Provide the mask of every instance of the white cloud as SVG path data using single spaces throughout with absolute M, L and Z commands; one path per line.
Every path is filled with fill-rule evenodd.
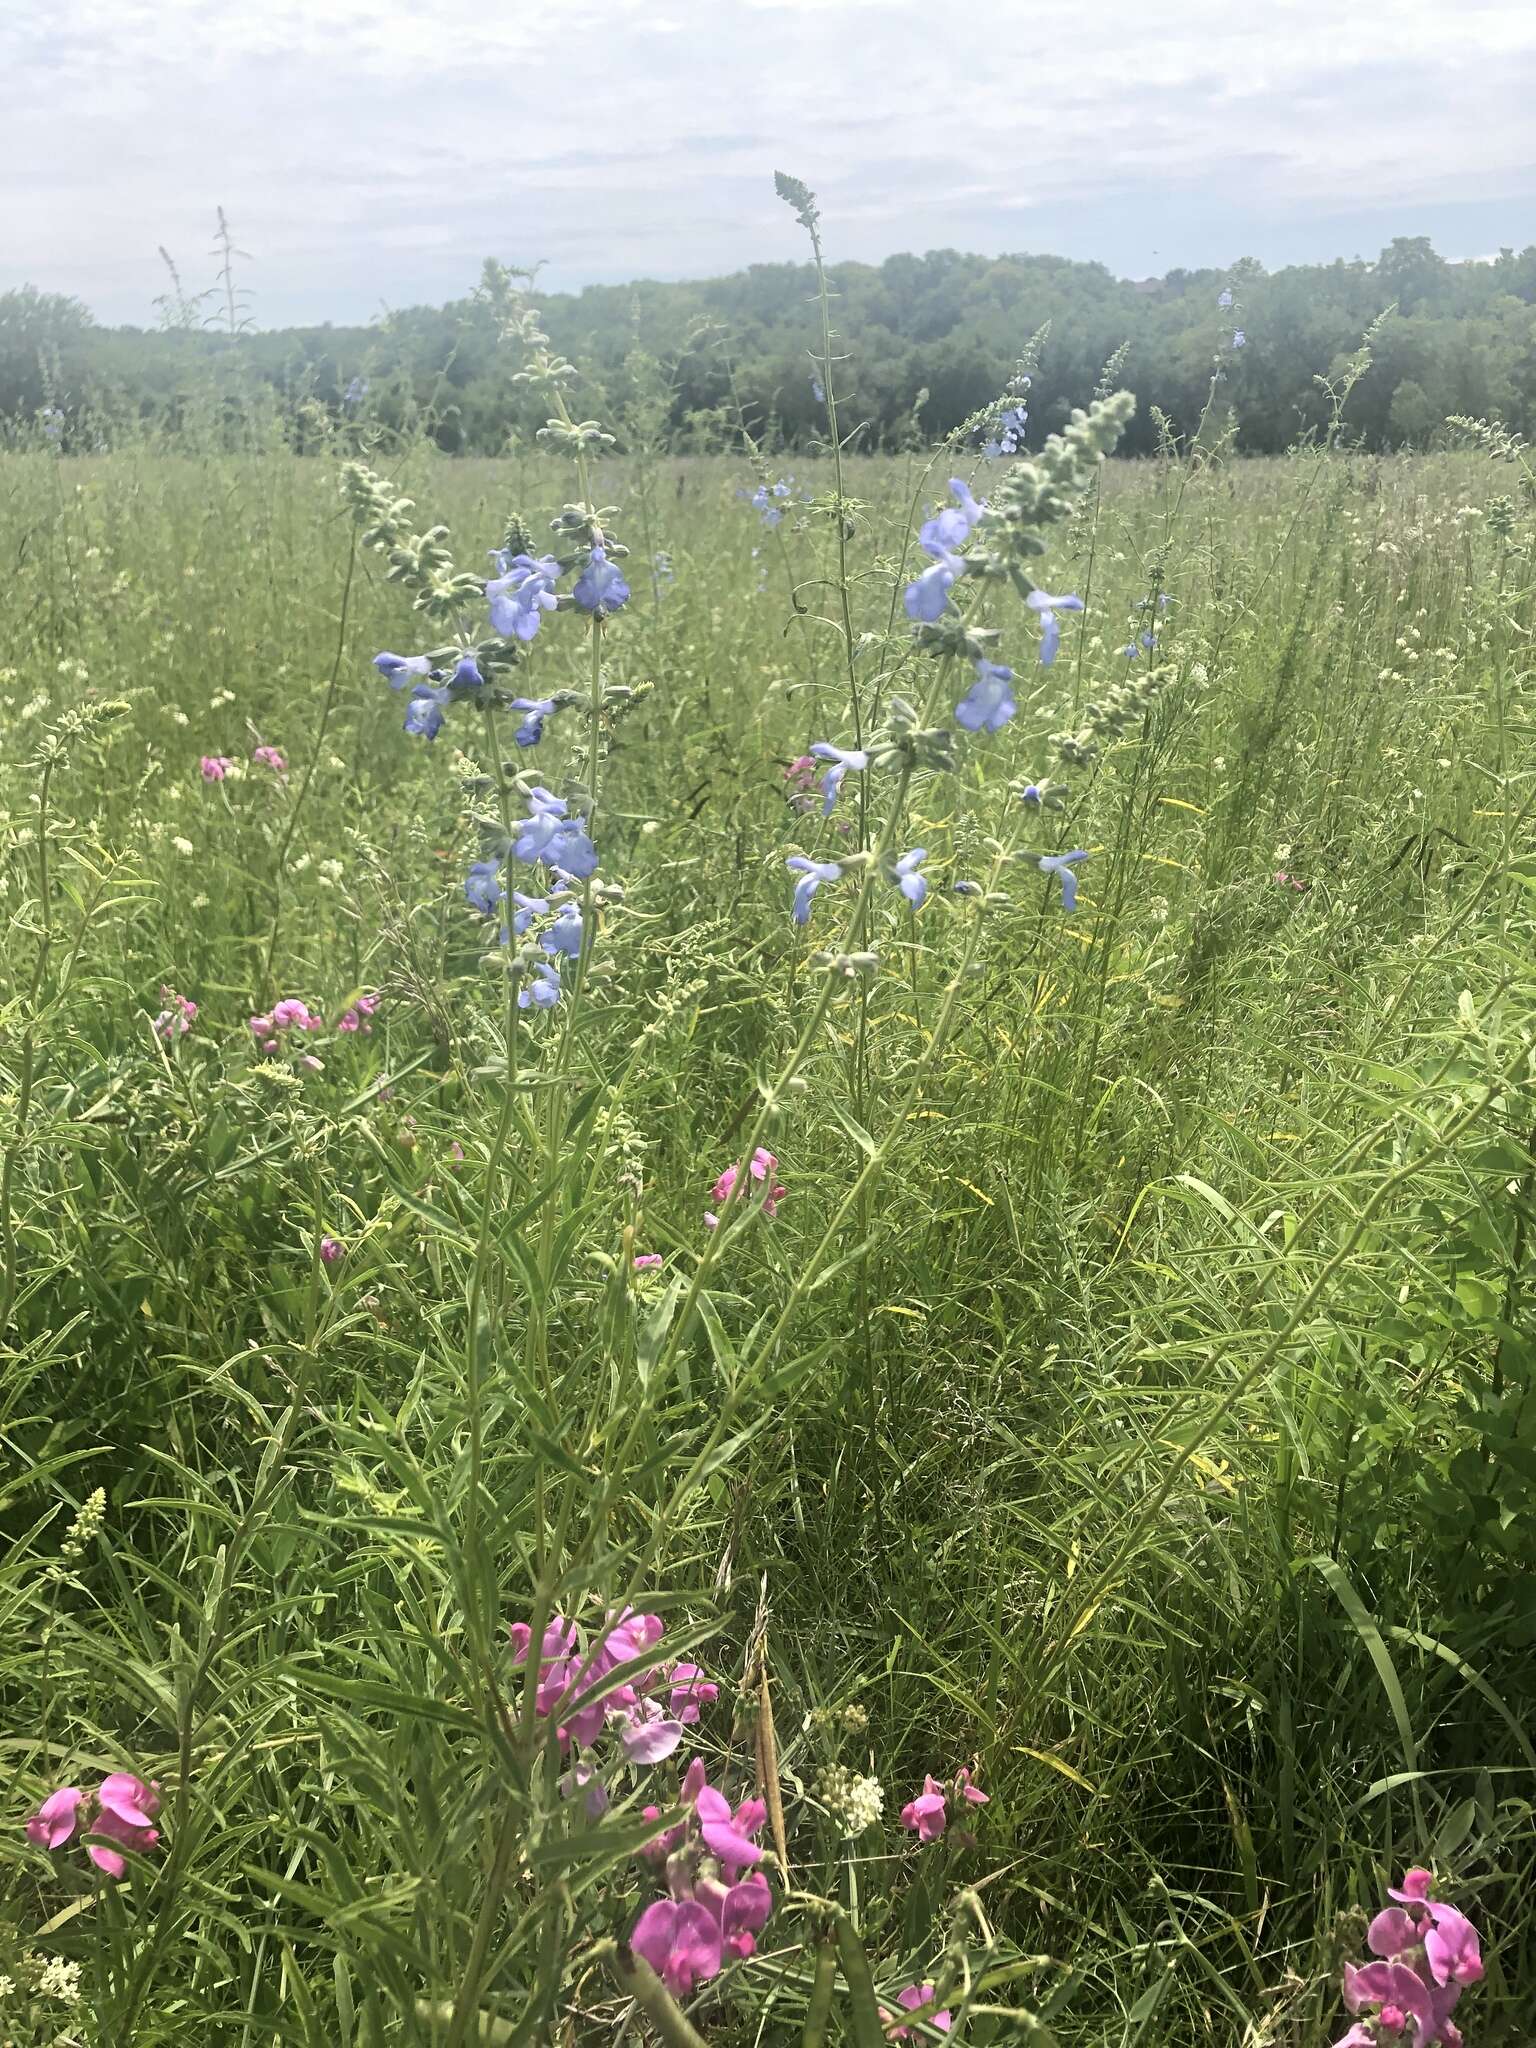
M 1522 0 L 1460 5 L 1451 35 L 1441 0 L 1284 0 L 1246 11 L 1225 0 L 1089 0 L 1031 34 L 1016 0 L 978 0 L 951 19 L 930 0 L 670 0 L 660 16 L 642 0 L 563 0 L 562 6 L 491 9 L 469 0 L 384 12 L 367 0 L 12 0 L 0 17 L 0 108 L 5 113 L 7 201 L 0 285 L 23 278 L 81 294 L 109 318 L 148 318 L 164 241 L 197 278 L 216 202 L 260 259 L 252 274 L 262 317 L 354 317 L 379 303 L 445 296 L 469 286 L 482 253 L 549 260 L 552 284 L 640 274 L 694 274 L 801 254 L 800 231 L 772 197 L 771 170 L 792 168 L 821 193 L 831 250 L 874 259 L 901 247 L 1051 247 L 1136 271 L 1283 248 L 1315 222 L 1313 255 L 1339 254 L 1319 216 L 1378 237 L 1448 221 L 1457 247 L 1536 239 L 1536 159 L 1528 110 L 1536 82 L 1536 12 Z

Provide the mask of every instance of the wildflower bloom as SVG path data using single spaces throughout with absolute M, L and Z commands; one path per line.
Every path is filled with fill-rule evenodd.
M 1219 308 L 1226 311 L 1233 306 L 1233 295 L 1230 288 L 1226 288 L 1219 294 L 1217 302 Z
M 1450 2017 L 1465 1988 L 1483 1977 L 1483 1964 L 1476 1929 L 1460 1910 L 1430 1896 L 1433 1880 L 1428 1870 L 1418 1865 L 1407 1872 L 1400 1887 L 1389 1887 L 1389 1897 L 1397 1903 L 1382 1910 L 1370 1922 L 1365 1940 L 1376 1960 L 1362 1966 L 1345 1963 L 1343 1988 L 1344 2004 L 1353 2016 L 1375 2009 L 1374 2016 L 1352 2027 L 1337 2048 L 1376 2048 L 1376 2043 L 1402 2042 L 1404 2047 L 1425 2048 L 1439 2042 L 1446 2048 L 1460 2048 L 1461 2036 Z
M 791 761 L 783 768 L 783 779 L 797 792 L 808 791 L 814 779 L 816 766 L 815 758 L 809 754 L 802 754 Z
M 977 656 L 974 665 L 977 680 L 955 709 L 956 722 L 968 731 L 997 732 L 1016 714 L 1017 706 L 1010 687 L 1014 679 L 1014 671 L 1008 667 Z
M 558 953 L 573 959 L 579 957 L 583 936 L 583 923 L 580 909 L 575 903 L 568 903 L 560 912 L 553 923 L 539 941 L 544 949 L 552 954 Z
M 465 879 L 464 890 L 466 900 L 485 917 L 494 916 L 505 893 L 500 881 L 500 863 L 495 860 L 484 860 L 472 864 Z
M 966 572 L 965 559 L 935 543 L 927 549 L 937 557 L 931 566 L 905 587 L 903 603 L 908 617 L 914 621 L 931 623 L 937 621 L 949 607 L 951 589 L 955 581 Z
M 961 1767 L 956 1778 L 956 1792 L 967 1804 L 982 1805 L 990 1802 L 990 1795 L 983 1792 L 972 1781 L 972 1773 L 969 1767 Z
M 374 657 L 373 665 L 396 691 L 414 682 L 427 678 L 431 672 L 431 663 L 425 655 L 402 657 L 390 652 L 382 652 Z
M 897 1994 L 897 2004 L 908 2014 L 923 2012 L 926 2025 L 943 2032 L 950 2031 L 952 2016 L 947 2009 L 934 2012 L 926 2011 L 936 1998 L 936 1987 L 932 1982 L 910 1985 Z M 883 2016 L 887 2022 L 887 2031 L 892 2040 L 914 2039 L 914 2030 L 906 2025 L 890 2024 L 896 2016 L 882 2007 Z
M 914 910 L 920 908 L 928 892 L 928 880 L 918 871 L 921 863 L 927 858 L 926 849 L 915 848 L 900 856 L 890 865 L 888 877 L 899 889 Z
M 319 1248 L 320 1259 L 328 1266 L 335 1264 L 343 1257 L 344 1248 L 340 1241 L 331 1236 L 327 1235 L 322 1237 Z
M 502 574 L 484 585 L 493 629 L 503 637 L 527 644 L 535 638 L 545 614 L 558 608 L 554 588 L 562 571 L 554 556 L 533 557 L 523 552 L 509 558 L 504 554 L 495 558 Z
M 718 1974 L 723 1958 L 721 1925 L 706 1909 L 693 1901 L 655 1900 L 643 1911 L 629 1938 L 634 1952 L 651 1967 L 669 1992 L 685 1997 L 697 1984 Z
M 925 1776 L 924 1789 L 901 1809 L 901 1825 L 917 1834 L 920 1843 L 926 1844 L 941 1838 L 948 1821 L 945 1789 L 930 1774 Z
M 369 389 L 368 381 L 360 375 L 355 375 L 350 381 L 343 395 L 343 403 L 347 406 L 357 406 L 366 395 Z
M 956 502 L 956 506 L 943 508 L 923 524 L 919 531 L 919 545 L 929 554 L 939 559 L 963 545 L 988 508 L 976 500 L 963 479 L 951 478 L 948 485 Z
M 835 803 L 843 781 L 849 772 L 864 772 L 869 766 L 868 752 L 861 749 L 841 749 L 827 742 L 817 742 L 810 748 L 811 755 L 830 764 L 821 779 L 821 787 L 823 794 L 823 817 L 829 816 Z
M 823 883 L 841 880 L 842 870 L 840 863 L 828 861 L 816 861 L 804 856 L 797 855 L 786 858 L 786 868 L 800 877 L 795 886 L 792 912 L 795 923 L 804 926 L 808 921 L 814 894 Z
M 632 1260 L 632 1267 L 636 1272 L 660 1268 L 664 1263 L 664 1256 L 658 1253 L 636 1254 Z M 679 1665 L 678 1670 L 686 1668 Z
M 537 1007 L 546 1011 L 558 1004 L 562 992 L 558 968 L 550 962 L 539 962 L 533 967 L 531 977 L 518 992 L 517 1001 L 520 1008 Z
M 199 1007 L 197 1003 L 177 993 L 167 986 L 161 986 L 161 997 L 166 1006 L 155 1019 L 153 1029 L 162 1040 L 171 1043 L 186 1035 L 198 1014 Z
M 713 1704 L 718 1700 L 719 1688 L 715 1683 L 707 1679 L 699 1667 L 689 1662 L 678 1662 L 670 1671 L 669 1707 L 673 1718 L 682 1723 L 690 1725 L 699 1722 L 701 1706 Z M 659 1266 L 662 1262 L 660 1255 L 652 1254 L 649 1261 Z M 636 1265 L 643 1263 L 637 1258 Z
M 159 1842 L 159 1833 L 152 1823 L 160 1807 L 159 1787 L 128 1773 L 113 1773 L 104 1780 L 97 1793 L 97 1811 L 88 1832 L 105 1837 L 117 1847 L 87 1842 L 87 1853 L 91 1861 L 108 1876 L 117 1879 L 125 1875 L 126 1861 L 120 1850 L 126 1848 L 142 1854 Z
M 254 749 L 251 757 L 253 762 L 269 769 L 280 777 L 286 776 L 288 767 L 287 761 L 280 749 L 269 745 L 260 745 Z
M 1028 419 L 1027 411 L 1021 406 L 1005 408 L 1000 416 L 997 433 L 983 443 L 982 453 L 989 458 L 1014 454 L 1017 450 Z
M 1235 350 L 1244 348 L 1247 343 L 1246 332 L 1240 328 L 1234 332 L 1232 339 L 1232 345 Z
M 450 700 L 447 688 L 419 685 L 412 693 L 406 707 L 402 727 L 408 734 L 431 741 L 435 739 L 444 722 L 442 706 Z
M 52 1850 L 67 1844 L 74 1834 L 79 1823 L 79 1808 L 85 1796 L 79 1787 L 64 1786 L 51 1793 L 41 1804 L 37 1812 L 26 1821 L 25 1829 L 28 1839 L 38 1846 Z
M 377 1010 L 380 999 L 377 995 L 364 995 L 357 998 L 338 1019 L 335 1027 L 339 1032 L 370 1034 L 372 1029 L 371 1018 Z
M 578 608 L 589 613 L 608 613 L 621 608 L 630 597 L 630 588 L 619 569 L 608 560 L 605 548 L 596 544 L 592 549 L 588 562 L 573 589 L 573 597 Z
M 199 767 L 203 781 L 210 783 L 221 782 L 231 774 L 236 766 L 230 757 L 204 755 L 200 759 Z
M 513 699 L 512 707 L 527 714 L 514 732 L 514 741 L 521 748 L 527 749 L 537 745 L 542 738 L 545 721 L 554 713 L 556 707 L 553 699 L 532 700 L 524 698 Z
M 1053 664 L 1060 646 L 1061 628 L 1057 614 L 1062 611 L 1082 612 L 1084 608 L 1083 600 L 1075 595 L 1056 596 L 1037 589 L 1030 592 L 1026 604 L 1041 618 L 1040 664 L 1046 666 Z
M 1077 906 L 1077 878 L 1072 864 L 1090 857 L 1086 850 L 1077 850 L 1061 855 L 1038 857 L 1038 866 L 1043 874 L 1057 876 L 1060 880 L 1062 907 L 1068 913 L 1074 912 Z
M 754 1152 L 748 1164 L 749 1179 L 766 1184 L 762 1204 L 763 1213 L 771 1220 L 776 1214 L 779 1203 L 787 1196 L 788 1188 L 776 1182 L 777 1158 L 760 1145 Z M 719 1175 L 712 1190 L 712 1200 L 723 1205 L 730 1202 L 741 1180 L 742 1170 L 738 1162 L 732 1162 Z M 717 1214 L 706 1212 L 704 1220 L 708 1228 L 715 1229 L 720 1221 Z

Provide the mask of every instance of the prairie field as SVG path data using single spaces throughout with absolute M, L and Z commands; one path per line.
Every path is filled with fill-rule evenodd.
M 238 2048 L 640 2042 L 877 2047 L 910 2012 L 910 2038 L 1102 2048 L 1320 2048 L 1345 2030 L 1337 1973 L 1405 1864 L 1426 1865 L 1482 1935 L 1469 2041 L 1524 2043 L 1536 2025 L 1536 1563 L 1531 1231 L 1536 1209 L 1536 496 L 1518 450 L 1237 459 L 1219 439 L 1094 464 L 1031 529 L 1033 591 L 1083 599 L 1044 618 L 1013 573 L 963 574 L 925 641 L 902 591 L 943 557 L 917 539 L 956 474 L 995 500 L 1015 464 L 959 453 L 684 456 L 575 449 L 458 460 L 351 419 L 309 452 L 223 433 L 77 455 L 39 443 L 0 454 L 0 792 L 8 929 L 0 975 L 1 1729 L 9 1818 L 0 1835 L 0 2040 Z M 653 1974 L 636 1920 L 667 1892 L 656 1830 L 703 1827 L 697 1753 L 758 1887 L 710 1965 Z M 562 534 L 628 579 L 594 610 L 562 583 L 525 643 L 485 625 L 489 552 L 563 550 Z M 92 1853 L 22 1829 L 51 1792 L 133 1782 L 127 1820 L 102 1796 Z M 977 731 L 954 718 L 977 660 L 1011 665 L 1013 714 Z M 819 742 L 868 760 L 825 795 Z

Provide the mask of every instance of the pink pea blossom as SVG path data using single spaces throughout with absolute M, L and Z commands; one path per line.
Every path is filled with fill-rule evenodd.
M 114 1773 L 104 1780 L 98 1792 L 98 1810 L 88 1832 L 121 1846 L 112 1848 L 99 1843 L 87 1843 L 87 1853 L 91 1861 L 108 1876 L 119 1880 L 127 1869 L 122 1847 L 143 1855 L 159 1841 L 159 1832 L 152 1824 L 160 1806 L 159 1786 L 127 1773 Z
M 1288 887 L 1295 891 L 1305 891 L 1311 886 L 1308 882 L 1283 870 L 1274 872 L 1273 881 L 1277 886 Z
M 700 1668 L 691 1663 L 681 1662 L 672 1667 L 669 1676 L 670 1687 L 669 1704 L 673 1718 L 690 1726 L 699 1722 L 701 1706 L 715 1704 L 719 1695 L 719 1686 L 705 1678 Z
M 936 1995 L 936 1986 L 932 1982 L 910 1985 L 897 1994 L 897 2004 L 908 2014 L 921 2012 L 932 2003 Z M 914 2038 L 914 2028 L 900 2024 L 893 2024 L 895 2015 L 882 2008 L 889 2036 L 893 2041 Z M 948 2009 L 924 2014 L 926 2024 L 942 2032 L 950 2031 L 952 2016 Z
M 337 1020 L 336 1028 L 339 1032 L 370 1034 L 372 1029 L 371 1018 L 378 1008 L 380 999 L 377 995 L 363 995 L 356 999 Z
M 787 1195 L 787 1188 L 775 1180 L 778 1162 L 775 1155 L 760 1146 L 753 1152 L 748 1168 L 751 1180 L 765 1184 L 762 1202 L 762 1213 L 770 1219 L 776 1216 L 778 1205 Z M 739 1162 L 732 1162 L 720 1174 L 712 1189 L 712 1199 L 722 1205 L 731 1202 L 741 1181 L 742 1171 Z M 719 1215 L 714 1212 L 706 1212 L 704 1220 L 707 1227 L 714 1230 L 719 1224 Z
M 232 773 L 235 767 L 234 761 L 228 757 L 206 755 L 200 758 L 200 773 L 205 782 L 212 783 L 221 782 Z
M 1401 2048 L 1461 2048 L 1461 2035 L 1450 2017 L 1465 1988 L 1482 1978 L 1483 1964 L 1476 1930 L 1462 1911 L 1430 1896 L 1434 1879 L 1427 1869 L 1417 1866 L 1407 1872 L 1400 1887 L 1389 1887 L 1389 1897 L 1398 1903 L 1375 1914 L 1367 1930 L 1367 1945 L 1378 1959 L 1361 1967 L 1346 1962 L 1343 1987 L 1344 2004 L 1352 2015 L 1375 2012 L 1349 2029 L 1336 2048 L 1388 2048 L 1388 2044 L 1401 2044 Z
M 268 745 L 259 745 L 253 751 L 251 758 L 254 763 L 266 767 L 280 777 L 286 777 L 288 766 L 286 759 L 278 748 Z
M 166 1006 L 155 1019 L 154 1028 L 158 1036 L 168 1043 L 174 1043 L 188 1032 L 198 1014 L 199 1004 L 182 996 L 164 984 L 160 991 L 162 1001 Z
M 655 1253 L 635 1255 L 632 1262 L 634 1271 L 643 1271 L 661 1267 L 664 1263 L 663 1255 Z
M 38 1810 L 25 1824 L 26 1835 L 35 1845 L 53 1850 L 65 1845 L 75 1833 L 79 1818 L 79 1809 L 85 1794 L 78 1787 L 64 1786 L 51 1793 L 41 1804 Z
M 717 1975 L 722 1965 L 723 1945 L 720 1923 L 706 1908 L 691 1900 L 680 1902 L 670 1899 L 656 1900 L 643 1911 L 631 1934 L 631 1947 L 660 1977 L 668 1992 L 686 1997 L 697 1985 Z
M 940 1838 L 944 1833 L 948 1820 L 945 1791 L 942 1785 L 930 1775 L 926 1775 L 923 1791 L 901 1809 L 902 1826 L 917 1833 L 920 1844 L 927 1844 Z
M 321 1260 L 328 1266 L 336 1264 L 344 1256 L 344 1247 L 341 1242 L 329 1235 L 324 1235 L 320 1241 L 319 1252 Z

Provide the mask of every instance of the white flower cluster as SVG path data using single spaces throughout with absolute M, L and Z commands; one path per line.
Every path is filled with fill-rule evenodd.
M 836 1764 L 823 1767 L 814 1782 L 815 1795 L 838 1827 L 842 1840 L 854 1840 L 879 1821 L 883 1808 L 883 1791 L 877 1778 L 861 1775 L 845 1766 Z

